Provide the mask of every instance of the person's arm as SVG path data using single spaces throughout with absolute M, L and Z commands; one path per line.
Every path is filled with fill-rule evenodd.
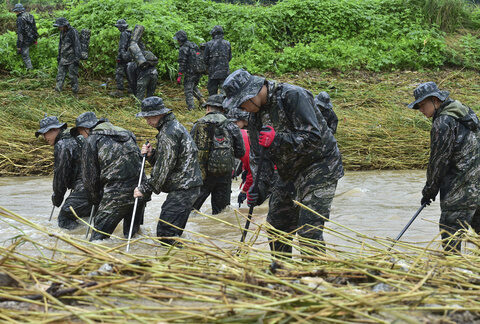
M 17 20 L 17 50 L 22 48 L 24 44 L 24 34 L 23 36 L 24 23 L 23 19 L 20 17 L 18 17 Z
M 100 174 L 101 174 L 100 165 L 98 160 L 97 137 L 96 135 L 90 135 L 86 140 L 82 147 L 82 180 L 85 188 L 88 194 L 89 200 L 92 204 L 97 205 L 100 203 L 102 193 L 101 192 L 102 187 L 101 183 Z
M 69 184 L 71 184 L 74 170 L 72 163 L 72 152 L 66 144 L 66 142 L 61 140 L 55 144 L 54 151 L 54 166 L 53 189 L 53 194 L 52 201 L 55 206 L 59 207 L 63 201 L 64 196 L 68 188 Z
M 232 58 L 231 45 L 227 40 L 228 48 L 228 61 L 230 62 Z
M 178 61 L 179 67 L 178 72 L 182 74 L 182 75 L 186 73 L 188 68 L 188 63 L 189 47 L 187 46 L 181 46 L 179 50 L 179 54 Z
M 72 44 L 74 48 L 75 60 L 76 58 L 77 64 L 81 57 L 81 46 L 78 33 L 77 30 L 72 28 Z

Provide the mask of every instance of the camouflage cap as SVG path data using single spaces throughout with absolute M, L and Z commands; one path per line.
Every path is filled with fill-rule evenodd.
M 214 36 L 218 34 L 222 34 L 223 35 L 224 33 L 223 28 L 221 26 L 217 25 L 215 26 L 214 26 L 210 32 L 211 35 Z
M 80 127 L 87 128 L 89 129 L 94 127 L 99 123 L 99 119 L 96 116 L 94 112 L 87 112 L 80 114 L 76 119 L 75 123 L 75 127 L 71 128 L 70 133 L 72 136 L 76 137 L 78 134 L 78 128 Z
M 47 132 L 52 129 L 61 128 L 59 129 L 64 129 L 68 126 L 67 125 L 66 123 L 60 123 L 57 117 L 55 116 L 49 116 L 47 117 L 45 113 L 45 117 L 39 122 L 40 129 L 34 133 L 37 138 L 40 134 L 43 134 Z
M 322 91 L 316 96 L 314 100 L 316 105 L 319 105 L 325 108 L 332 109 L 333 107 L 332 103 L 331 102 L 330 97 L 328 93 L 324 91 Z
M 227 118 L 237 121 L 240 120 L 248 121 L 250 116 L 250 113 L 247 112 L 240 109 L 234 108 L 229 111 L 227 115 Z
M 176 32 L 174 37 L 172 38 L 177 41 L 183 42 L 187 41 L 187 34 L 184 30 L 180 30 Z
M 156 96 L 152 96 L 144 99 L 141 104 L 141 112 L 138 113 L 134 116 L 139 117 L 147 117 L 160 115 L 165 114 L 171 111 L 171 109 L 166 108 L 161 98 Z
M 449 96 L 449 91 L 443 91 L 439 90 L 435 82 L 430 82 L 420 84 L 414 91 L 415 101 L 409 104 L 407 108 L 419 109 L 418 104 L 425 99 L 429 97 L 436 97 L 442 102 L 446 100 Z
M 61 27 L 68 26 L 69 24 L 68 20 L 67 19 L 63 17 L 58 17 L 60 18 L 56 18 L 55 23 L 52 25 L 55 27 Z
M 225 98 L 225 95 L 221 94 L 217 94 L 215 95 L 209 96 L 206 102 L 202 105 L 203 107 L 210 106 L 219 107 L 223 109 L 223 102 Z
M 12 10 L 14 12 L 20 12 L 25 11 L 25 10 L 24 6 L 20 3 L 17 3 Z
M 125 19 L 121 19 L 117 20 L 117 21 L 115 25 L 117 27 L 126 27 L 124 28 L 128 27 L 128 25 Z
M 238 69 L 229 75 L 224 82 L 222 87 L 226 94 L 226 98 L 223 103 L 223 107 L 226 109 L 232 109 L 240 107 L 241 104 L 250 99 L 254 97 L 258 94 L 265 82 L 265 78 L 260 77 L 251 75 L 250 73 L 243 69 Z

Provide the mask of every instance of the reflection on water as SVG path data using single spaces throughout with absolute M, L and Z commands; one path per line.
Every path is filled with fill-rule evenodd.
M 333 202 L 331 216 L 332 222 L 328 222 L 328 227 L 336 231 L 355 236 L 349 229 L 356 231 L 371 237 L 395 238 L 420 206 L 421 192 L 425 179 L 425 171 L 386 171 L 348 172 L 339 182 L 336 196 Z M 49 227 L 56 232 L 64 232 L 56 225 L 57 207 L 52 222 L 47 222 L 52 208 L 50 197 L 52 192 L 51 177 L 16 177 L 14 178 L 0 178 L 0 205 L 42 226 Z M 202 239 L 187 232 L 191 231 L 207 235 L 214 239 L 219 246 L 225 245 L 221 240 L 236 241 L 240 239 L 241 234 L 239 229 L 221 222 L 244 225 L 244 219 L 236 213 L 237 206 L 232 206 L 214 218 L 192 213 L 186 228 L 185 238 Z M 438 201 L 425 208 L 401 240 L 423 244 L 432 240 L 438 233 L 439 205 Z M 53 244 L 55 239 L 21 224 L 15 224 L 10 220 L 1 219 L 0 230 L 1 244 L 8 245 L 8 239 L 17 236 L 23 232 L 35 240 L 47 245 Z M 154 236 L 156 232 L 157 219 L 166 194 L 152 195 L 152 200 L 147 206 L 144 224 L 140 232 L 147 236 Z M 268 209 L 268 203 L 255 208 L 253 222 L 259 224 L 264 223 Z M 327 243 L 345 245 L 345 242 L 331 231 L 326 231 L 325 236 Z M 232 186 L 231 202 L 236 202 L 240 184 L 236 181 Z M 69 234 L 79 238 L 84 237 L 86 228 L 82 226 Z M 152 253 L 146 249 L 142 251 L 143 247 L 133 245 L 132 252 L 143 254 Z M 209 198 L 200 211 L 211 216 Z M 101 243 L 110 246 L 118 245 L 120 240 L 114 238 Z M 23 251 L 30 253 L 39 253 L 32 247 L 23 247 Z M 120 225 L 114 233 L 121 237 L 122 231 Z M 248 213 L 247 208 L 244 204 L 239 212 Z

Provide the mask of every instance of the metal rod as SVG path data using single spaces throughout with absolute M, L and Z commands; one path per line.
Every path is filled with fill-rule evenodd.
M 387 251 L 390 251 L 396 243 L 402 236 L 410 226 L 423 209 L 425 208 L 427 204 L 425 203 L 421 205 L 421 206 L 413 216 L 407 224 L 399 234 L 393 243 Z
M 53 206 L 49 219 L 49 223 L 52 219 L 52 217 L 54 212 L 55 206 Z
M 95 205 L 92 205 L 91 212 L 90 214 L 88 224 L 90 225 L 87 228 L 87 229 L 86 233 L 85 238 L 88 238 L 89 232 L 90 234 L 90 229 L 92 225 L 93 217 L 94 219 L 95 209 Z

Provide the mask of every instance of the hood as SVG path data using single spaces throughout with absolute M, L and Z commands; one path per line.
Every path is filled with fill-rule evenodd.
M 447 103 L 445 107 L 441 108 L 438 113 L 440 115 L 444 115 L 451 116 L 462 124 L 467 128 L 472 131 L 476 131 L 480 129 L 480 123 L 478 118 L 474 112 L 469 107 L 464 105 L 459 101 L 455 100 L 456 101 L 451 101 Z
M 129 131 L 117 126 L 115 126 L 109 122 L 104 122 L 99 124 L 93 128 L 91 135 L 101 135 L 108 136 L 112 137 L 115 141 L 120 142 L 126 142 L 132 137 L 132 133 Z

